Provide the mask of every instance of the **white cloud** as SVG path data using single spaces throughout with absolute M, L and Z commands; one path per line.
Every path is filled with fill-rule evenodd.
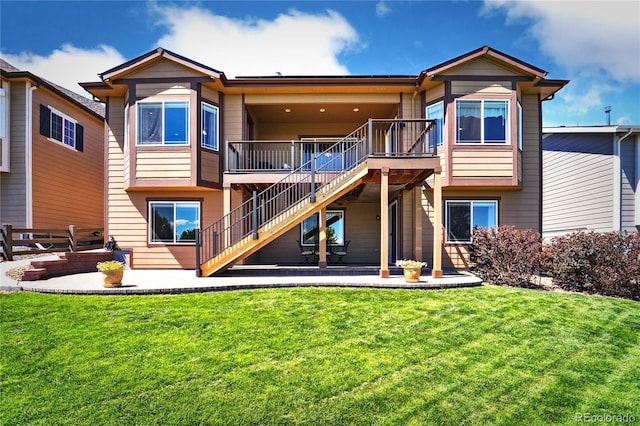
M 356 31 L 339 13 L 328 10 L 325 14 L 313 15 L 291 10 L 270 21 L 262 19 L 235 19 L 218 15 L 198 7 L 183 8 L 155 3 L 151 7 L 160 19 L 158 24 L 167 28 L 167 33 L 158 40 L 158 45 L 222 71 L 229 77 L 241 75 L 273 75 L 279 72 L 283 75 L 297 75 L 350 74 L 344 65 L 340 64 L 338 57 L 341 53 L 359 46 L 359 40 Z
M 376 7 L 376 14 L 377 16 L 382 17 L 388 14 L 392 11 L 390 7 L 388 6 L 384 0 L 382 0 L 377 2 Z
M 29 52 L 23 52 L 17 55 L 0 53 L 3 58 L 12 65 L 21 70 L 28 71 L 37 76 L 43 78 L 84 96 L 90 96 L 77 83 L 82 82 L 99 81 L 97 74 L 124 62 L 125 58 L 113 47 L 102 45 L 92 49 L 81 49 L 69 44 L 65 44 L 59 49 L 54 50 L 50 55 L 46 56 L 37 55 Z
M 551 56 L 556 63 L 564 67 L 571 73 L 581 72 L 585 69 L 602 72 L 616 81 L 640 82 L 640 18 L 640 3 L 636 1 L 543 1 L 485 0 L 484 10 L 505 9 L 508 23 L 521 19 L 529 19 L 533 21 L 530 31 L 531 35 L 539 41 L 542 51 Z
M 540 50 L 566 71 L 564 76 L 549 76 L 553 78 L 568 78 L 572 82 L 558 93 L 562 115 L 569 119 L 588 114 L 599 116 L 607 98 L 628 88 L 640 84 L 640 1 L 554 1 L 534 0 L 528 1 L 506 0 L 485 0 L 483 12 L 505 11 L 507 24 L 521 21 L 530 24 L 528 34 L 540 43 Z

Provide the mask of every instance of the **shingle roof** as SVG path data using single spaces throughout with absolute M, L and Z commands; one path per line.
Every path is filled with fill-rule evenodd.
M 104 119 L 105 114 L 105 108 L 103 104 L 90 99 L 43 78 L 26 71 L 21 70 L 0 58 L 0 71 L 8 77 L 28 77 L 34 80 L 42 83 L 65 97 L 69 98 L 76 103 L 89 110 Z

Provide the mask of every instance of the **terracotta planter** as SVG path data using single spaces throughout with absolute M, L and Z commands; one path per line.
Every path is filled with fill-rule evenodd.
M 419 282 L 419 280 L 421 272 L 422 267 L 416 267 L 410 268 L 407 267 L 403 268 L 404 273 L 405 281 L 411 283 L 415 283 Z
M 103 286 L 109 288 L 120 287 L 123 278 L 124 270 L 114 270 L 110 271 L 102 271 L 103 277 Z

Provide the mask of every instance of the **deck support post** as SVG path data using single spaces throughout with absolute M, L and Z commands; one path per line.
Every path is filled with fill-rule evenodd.
M 443 208 L 441 178 L 441 172 L 437 170 L 434 174 L 434 217 L 433 226 L 434 230 L 433 247 L 432 277 L 437 278 L 442 278 L 443 274 L 442 267 L 443 233 L 443 226 L 442 222 L 443 212 Z
M 389 244 L 389 225 L 388 212 L 389 208 L 388 197 L 389 167 L 384 167 L 381 171 L 381 182 L 380 221 L 380 278 L 389 278 L 390 275 L 388 263 Z
M 319 268 L 327 268 L 327 255 L 326 232 L 326 208 L 323 208 L 319 211 L 318 216 L 319 244 L 318 249 L 319 249 L 318 253 L 319 259 L 318 264 Z

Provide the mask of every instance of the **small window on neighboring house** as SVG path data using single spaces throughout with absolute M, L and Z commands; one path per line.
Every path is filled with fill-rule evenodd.
M 202 103 L 202 115 L 201 119 L 202 123 L 202 138 L 201 143 L 203 147 L 215 150 L 218 150 L 219 128 L 219 122 L 218 107 L 206 103 Z
M 433 147 L 434 145 L 441 146 L 443 145 L 443 131 L 444 109 L 444 103 L 441 101 L 434 104 L 430 105 L 426 107 L 426 118 L 435 120 L 435 124 L 434 128 L 430 131 L 429 136 L 429 146 Z
M 452 200 L 446 201 L 445 222 L 448 243 L 471 243 L 472 234 L 474 227 L 479 227 L 488 228 L 497 226 L 498 216 L 498 202 L 494 200 L 480 201 L 465 201 Z
M 200 222 L 200 202 L 186 201 L 149 201 L 149 243 L 176 244 L 191 244 L 195 243 L 195 234 Z
M 161 102 L 137 102 L 137 144 L 142 145 L 156 144 L 169 145 L 185 145 L 189 144 L 189 101 L 163 101 Z
M 340 210 L 326 210 L 326 239 L 329 244 L 338 245 L 343 245 L 345 240 L 344 231 L 344 211 Z M 301 226 L 301 241 L 303 245 L 314 245 L 318 243 L 319 239 L 319 231 L 318 214 L 315 214 L 304 220 Z
M 48 106 L 40 105 L 40 134 L 79 151 L 83 151 L 83 126 L 79 125 L 77 121 L 54 109 Z
M 509 101 L 503 100 L 456 100 L 456 143 L 506 144 L 509 144 Z

